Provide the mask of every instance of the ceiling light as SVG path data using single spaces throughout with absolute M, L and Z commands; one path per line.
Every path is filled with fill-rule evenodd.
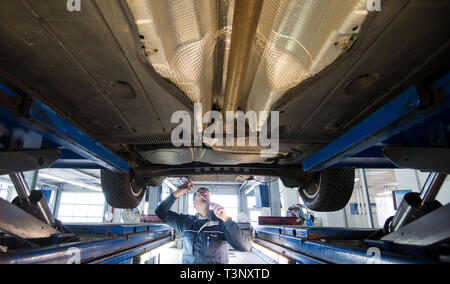
M 84 188 L 90 189 L 96 191 L 102 191 L 102 188 L 97 186 L 90 185 L 88 184 L 71 181 L 66 179 L 50 175 L 41 173 L 39 173 L 39 177 L 43 178 L 48 179 L 54 180 L 59 182 L 71 184 L 77 186 Z

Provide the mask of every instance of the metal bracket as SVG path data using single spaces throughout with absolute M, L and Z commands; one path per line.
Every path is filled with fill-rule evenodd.
M 450 205 L 438 209 L 403 227 L 394 232 L 387 235 L 380 240 L 385 241 L 390 241 L 397 244 L 423 246 L 427 246 L 435 244 L 448 239 L 450 236 L 450 228 L 448 225 L 448 221 L 450 217 Z
M 420 218 L 426 214 L 429 213 L 442 205 L 435 200 L 447 176 L 446 174 L 436 173 L 431 173 L 428 178 L 420 194 L 412 192 L 408 193 L 403 199 L 396 213 L 393 217 L 392 222 L 389 226 L 390 231 L 395 231 L 413 221 Z M 385 227 L 389 225 L 386 223 Z M 387 222 L 389 224 L 389 218 Z
M 215 175 L 219 174 L 234 175 L 266 176 L 276 176 L 297 179 L 308 179 L 312 178 L 313 174 L 302 170 L 299 166 L 294 165 L 294 166 L 289 165 L 281 167 L 276 167 L 272 165 L 262 164 L 229 165 L 213 165 L 205 163 L 189 163 L 191 164 L 177 165 L 152 165 L 139 167 L 134 170 L 135 176 L 139 178 L 147 178 L 166 176 L 180 176 L 203 175 Z
M 17 206 L 36 217 L 50 226 L 55 227 L 56 225 L 55 220 L 41 191 L 30 191 L 27 183 L 22 173 L 15 173 L 10 175 L 10 178 L 14 185 L 18 194 L 18 198 L 14 199 L 12 203 Z
M 425 171 L 444 173 L 450 174 L 450 165 L 448 161 L 450 161 L 450 149 L 448 148 L 403 147 L 395 146 L 387 146 L 382 151 L 384 156 L 389 160 L 400 168 L 410 168 Z
M 53 150 L 26 150 L 14 151 L 0 152 L 0 175 L 4 175 L 17 172 L 22 172 L 35 170 L 40 169 L 49 168 L 61 155 L 61 151 L 57 149 Z
M 54 235 L 60 234 L 60 232 L 31 215 L 23 210 L 12 204 L 0 198 L 0 229 L 13 235 L 19 237 L 23 239 L 37 239 L 48 238 Z

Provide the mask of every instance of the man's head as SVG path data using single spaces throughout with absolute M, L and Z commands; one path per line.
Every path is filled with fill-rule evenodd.
M 193 200 L 193 204 L 197 211 L 201 210 L 205 208 L 209 208 L 210 204 L 210 196 L 209 191 L 207 188 L 201 187 L 194 193 Z

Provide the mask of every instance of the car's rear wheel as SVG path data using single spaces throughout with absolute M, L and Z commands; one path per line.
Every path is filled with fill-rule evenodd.
M 304 182 L 299 186 L 299 193 L 303 201 L 308 208 L 314 211 L 323 212 L 329 212 L 341 210 L 346 206 L 350 199 L 353 191 L 355 174 L 354 169 L 327 169 L 314 175 L 312 179 Z
M 101 182 L 103 191 L 105 198 L 109 205 L 115 208 L 135 208 L 139 205 L 143 198 L 146 190 L 146 186 L 139 183 L 128 174 L 119 173 L 108 170 L 101 170 Z

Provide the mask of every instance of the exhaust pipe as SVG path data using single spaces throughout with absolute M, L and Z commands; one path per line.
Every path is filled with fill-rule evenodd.
M 235 111 L 237 110 L 244 82 L 247 72 L 251 53 L 255 38 L 257 28 L 263 4 L 263 0 L 237 0 L 235 3 L 232 34 L 231 37 L 231 44 L 228 65 L 224 97 L 223 111 L 225 116 L 226 111 Z

